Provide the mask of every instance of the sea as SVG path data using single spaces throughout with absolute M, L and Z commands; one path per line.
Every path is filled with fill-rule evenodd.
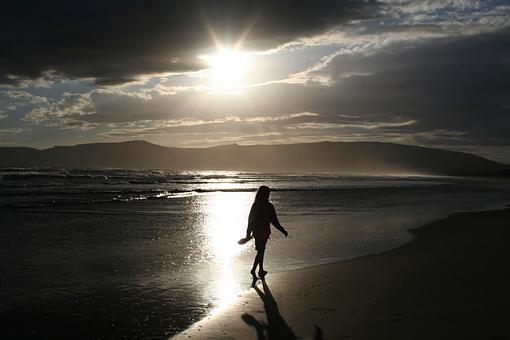
M 281 223 L 290 234 L 287 238 L 274 228 L 267 246 L 265 264 L 268 275 L 377 253 L 397 247 L 413 239 L 411 230 L 456 212 L 501 208 L 510 202 L 510 179 L 397 175 L 386 176 L 208 171 L 175 171 L 108 169 L 24 168 L 0 168 L 0 337 L 7 339 L 25 338 L 108 339 L 166 339 L 229 304 L 250 287 L 251 279 L 249 272 L 255 254 L 253 241 L 239 246 L 236 241 L 245 236 L 248 215 L 257 187 L 264 185 L 271 187 L 271 198 Z M 489 227 L 480 225 L 480 232 L 490 232 Z

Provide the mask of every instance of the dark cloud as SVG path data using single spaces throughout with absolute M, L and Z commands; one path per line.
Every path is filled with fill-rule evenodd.
M 129 81 L 142 74 L 196 70 L 202 66 L 195 57 L 199 51 L 213 45 L 207 30 L 206 21 L 216 32 L 222 41 L 236 41 L 253 22 L 253 27 L 246 37 L 245 48 L 267 49 L 303 36 L 308 36 L 351 19 L 366 18 L 375 15 L 379 5 L 372 1 L 328 0 L 324 1 L 306 0 L 295 1 L 253 0 L 218 0 L 146 1 L 140 0 L 24 1 L 20 0 L 3 4 L 0 16 L 0 45 L 0 83 L 16 83 L 21 78 L 38 78 L 45 70 L 55 70 L 70 77 L 94 77 L 101 84 L 115 84 Z
M 387 49 L 382 53 L 360 58 L 352 62 L 352 67 L 372 72 L 370 76 L 357 76 L 340 82 L 347 63 L 346 58 L 338 57 L 328 70 L 338 79 L 342 92 L 340 100 L 346 106 L 356 108 L 362 112 L 376 114 L 402 114 L 419 121 L 418 125 L 425 130 L 439 129 L 466 132 L 465 142 L 483 144 L 506 145 L 510 144 L 510 109 L 508 99 L 510 95 L 510 86 L 507 80 L 510 76 L 510 29 L 495 33 L 461 38 L 443 39 L 431 42 L 410 44 Z M 336 101 L 329 105 L 339 105 Z

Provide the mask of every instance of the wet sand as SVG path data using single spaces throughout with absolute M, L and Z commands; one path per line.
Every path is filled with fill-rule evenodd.
M 175 336 L 175 339 L 291 339 L 296 338 L 321 339 L 508 339 L 510 335 L 509 289 L 510 285 L 508 254 L 510 239 L 510 209 L 493 211 L 459 213 L 412 231 L 417 238 L 401 247 L 379 254 L 366 256 L 352 260 L 293 271 L 268 275 L 265 283 L 258 281 L 255 289 L 251 289 L 242 295 L 230 306 L 195 324 L 189 329 Z

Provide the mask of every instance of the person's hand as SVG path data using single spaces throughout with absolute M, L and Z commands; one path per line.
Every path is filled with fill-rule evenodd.
M 288 236 L 288 232 L 285 230 L 284 229 L 283 233 L 285 236 L 286 238 Z

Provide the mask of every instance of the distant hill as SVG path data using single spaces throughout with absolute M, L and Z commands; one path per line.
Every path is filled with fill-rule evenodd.
M 329 172 L 357 174 L 394 174 L 399 173 L 449 175 L 510 175 L 510 166 L 485 159 L 471 154 L 428 148 L 387 143 L 369 142 L 327 142 L 300 144 L 274 145 L 249 145 L 243 146 L 235 144 L 205 148 L 181 148 L 165 147 L 142 141 L 129 141 L 117 143 L 99 143 L 70 146 L 58 146 L 42 150 L 23 147 L 0 147 L 0 166 L 103 168 L 101 167 L 118 168 L 196 170 L 229 170 L 283 172 Z

